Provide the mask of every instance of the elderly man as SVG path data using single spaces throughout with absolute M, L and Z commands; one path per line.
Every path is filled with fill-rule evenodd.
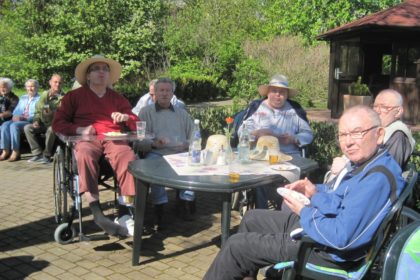
M 391 209 L 392 203 L 390 199 L 391 193 L 399 196 L 404 186 L 404 181 L 401 175 L 401 168 L 388 152 L 379 148 L 384 136 L 379 117 L 371 108 L 364 106 L 355 106 L 344 113 L 339 122 L 338 139 L 342 151 L 351 161 L 352 167 L 336 190 L 332 191 L 324 184 L 314 185 L 307 179 L 290 184 L 285 187 L 300 192 L 312 200 L 307 206 L 290 195 L 284 195 L 285 202 L 293 212 L 261 210 L 251 210 L 246 213 L 239 227 L 239 233 L 231 237 L 219 253 L 204 278 L 208 280 L 240 279 L 249 276 L 254 277 L 259 268 L 281 261 L 296 260 L 299 243 L 291 239 L 290 232 L 301 227 L 305 233 L 321 245 L 320 250 L 314 253 L 311 262 L 334 268 L 344 267 L 354 261 L 364 257 L 374 234 L 385 216 Z M 391 191 L 391 185 L 386 176 L 395 177 L 396 189 L 395 193 Z M 372 170 L 378 166 L 385 169 L 381 172 Z
M 392 89 L 384 89 L 376 97 L 374 103 L 373 108 L 379 115 L 381 121 L 381 125 L 385 128 L 385 134 L 383 142 L 383 146 L 390 153 L 403 169 L 404 169 L 415 146 L 415 141 L 409 128 L 400 120 L 403 114 L 403 99 L 400 93 Z M 346 171 L 350 166 L 350 163 L 346 156 L 334 158 L 331 170 L 326 176 L 326 181 L 331 182 L 332 186 L 336 187 L 338 182 L 344 175 Z M 333 179 L 337 177 L 334 183 Z
M 296 108 L 288 101 L 288 98 L 295 96 L 298 92 L 289 86 L 287 78 L 281 74 L 273 76 L 268 85 L 260 85 L 259 90 L 260 94 L 267 97 L 259 106 L 255 112 L 243 122 L 238 132 L 240 135 L 245 127 L 250 130 L 249 133 L 257 138 L 264 135 L 269 135 L 277 137 L 279 141 L 281 151 L 288 154 L 295 155 L 300 155 L 300 147 L 310 144 L 313 139 L 313 134 L 308 122 L 301 117 L 302 114 L 298 113 Z M 257 188 L 255 192 L 256 194 L 256 208 L 263 209 L 268 208 L 267 200 L 275 201 L 277 205 L 281 205 L 281 200 L 275 192 L 275 189 L 271 186 L 261 188 Z
M 306 145 L 312 142 L 313 138 L 313 134 L 308 123 L 297 114 L 296 110 L 287 99 L 294 96 L 298 93 L 295 89 L 289 87 L 287 78 L 282 75 L 275 75 L 270 81 L 268 85 L 260 85 L 259 90 L 260 94 L 267 97 L 250 117 L 245 120 L 239 129 L 240 135 L 245 126 L 250 130 L 250 134 L 259 137 L 265 135 L 269 135 L 278 137 L 281 151 L 288 154 L 296 155 L 300 155 L 299 147 Z
M 174 84 L 170 78 L 162 78 L 157 81 L 155 85 L 156 103 L 143 108 L 140 112 L 140 119 L 146 121 L 146 128 L 147 132 L 155 134 L 155 138 L 153 142 L 149 142 L 149 145 L 142 147 L 143 151 L 149 151 L 145 157 L 154 157 L 188 150 L 188 140 L 192 132 L 193 126 L 193 122 L 189 114 L 184 110 L 172 105 L 171 101 L 173 97 Z M 162 227 L 163 205 L 168 202 L 168 198 L 164 186 L 155 186 L 151 188 L 151 192 L 156 215 L 158 227 Z M 188 220 L 192 219 L 190 215 L 193 210 L 194 193 L 190 191 L 180 191 L 181 215 Z
M 120 78 L 121 66 L 117 61 L 98 55 L 81 62 L 76 68 L 75 76 L 81 87 L 71 91 L 64 96 L 60 106 L 57 110 L 52 125 L 54 132 L 66 135 L 99 135 L 109 132 L 119 132 L 122 126 L 128 126 L 131 130 L 135 130 L 135 123 L 138 119 L 131 111 L 131 107 L 127 99 L 110 88 Z M 128 171 L 128 164 L 137 158 L 126 141 L 112 141 L 96 140 L 94 141 L 81 141 L 75 145 L 74 150 L 79 176 L 80 192 L 84 193 L 94 216 L 94 222 L 109 234 L 125 236 L 133 234 L 133 221 L 129 215 L 128 209 L 122 204 L 130 199 L 121 199 L 125 196 L 135 196 L 135 190 L 134 178 Z M 98 190 L 99 160 L 102 155 L 106 156 L 113 169 L 120 187 L 120 195 L 119 218 L 115 223 L 104 216 L 100 207 Z
M 142 96 L 139 100 L 136 105 L 132 110 L 132 111 L 135 115 L 139 116 L 141 109 L 156 102 L 155 89 L 155 85 L 158 80 L 159 79 L 154 79 L 149 82 L 149 92 Z M 176 107 L 178 107 L 182 109 L 185 109 L 185 104 L 174 95 L 171 99 L 171 104 Z M 175 90 L 175 83 L 172 81 L 174 92 Z
M 24 127 L 24 131 L 32 152 L 33 157 L 27 161 L 31 163 L 37 162 L 45 164 L 50 162 L 56 137 L 54 131 L 53 133 L 51 125 L 56 110 L 59 105 L 63 95 L 62 88 L 62 80 L 61 76 L 57 74 L 53 74 L 49 82 L 50 88 L 48 91 L 44 91 L 40 96 L 39 102 L 37 103 L 33 122 L 32 124 L 28 124 Z M 43 150 L 38 137 L 41 133 L 45 133 L 45 149 Z

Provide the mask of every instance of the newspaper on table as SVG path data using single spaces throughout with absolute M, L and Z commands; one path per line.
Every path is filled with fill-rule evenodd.
M 228 165 L 200 165 L 194 166 L 188 165 L 188 153 L 179 153 L 177 154 L 165 155 L 164 158 L 176 173 L 181 176 L 195 176 L 228 175 L 229 171 Z M 300 168 L 290 163 L 284 162 L 278 165 L 269 165 L 267 161 L 250 161 L 240 165 L 238 170 L 241 175 L 265 175 L 279 174 L 291 182 L 298 180 L 300 176 Z M 286 168 L 282 168 L 283 165 Z

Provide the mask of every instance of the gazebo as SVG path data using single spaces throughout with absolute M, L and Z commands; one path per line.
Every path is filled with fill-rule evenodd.
M 347 94 L 349 85 L 360 77 L 363 83 L 368 85 L 373 97 L 381 90 L 387 88 L 393 88 L 399 91 L 404 97 L 404 121 L 410 124 L 420 123 L 420 35 L 420 0 L 407 0 L 402 3 L 388 9 L 375 13 L 328 31 L 318 36 L 318 40 L 326 40 L 330 42 L 330 64 L 329 77 L 328 106 L 331 111 L 331 117 L 336 118 L 340 116 L 343 110 L 343 95 Z

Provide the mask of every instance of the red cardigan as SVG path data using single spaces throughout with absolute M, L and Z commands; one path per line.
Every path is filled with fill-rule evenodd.
M 88 86 L 84 86 L 67 93 L 63 98 L 60 105 L 55 114 L 52 126 L 54 132 L 66 135 L 75 135 L 77 127 L 85 127 L 91 125 L 95 128 L 97 134 L 114 131 L 120 131 L 120 124 L 114 124 L 110 113 L 117 112 L 123 113 L 129 115 L 129 120 L 125 124 L 132 130 L 136 129 L 135 123 L 139 118 L 131 112 L 132 107 L 127 99 L 120 94 L 108 88 L 104 96 L 99 98 Z

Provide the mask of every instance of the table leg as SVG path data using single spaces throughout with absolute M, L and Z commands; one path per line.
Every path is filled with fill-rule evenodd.
M 221 246 L 223 247 L 229 237 L 230 231 L 231 210 L 231 202 L 232 194 L 230 193 L 223 193 L 222 196 L 222 207 L 221 228 L 221 232 L 222 230 L 221 237 Z
M 136 191 L 135 204 L 134 231 L 133 244 L 132 261 L 132 265 L 135 266 L 139 265 L 140 259 L 140 255 L 142 239 L 142 234 L 143 230 L 144 220 L 146 204 L 147 190 L 148 190 L 147 185 L 143 182 L 137 179 L 136 182 Z

